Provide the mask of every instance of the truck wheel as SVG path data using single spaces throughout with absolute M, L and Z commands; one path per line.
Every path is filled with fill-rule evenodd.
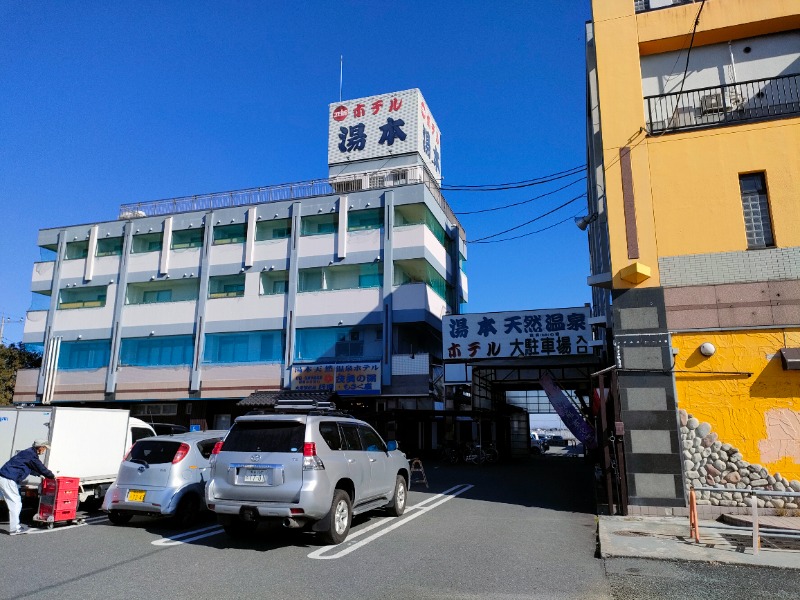
M 199 498 L 194 494 L 191 493 L 184 496 L 179 503 L 174 516 L 174 521 L 176 525 L 182 528 L 188 527 L 196 522 L 200 514 L 202 507 Z
M 121 512 L 116 510 L 113 510 L 108 513 L 108 518 L 111 523 L 115 525 L 124 525 L 128 523 L 132 518 L 131 514 Z
M 350 497 L 346 492 L 340 489 L 336 489 L 333 496 L 328 527 L 325 531 L 321 532 L 321 537 L 324 543 L 333 545 L 342 543 L 348 535 L 352 519 L 352 506 Z
M 396 484 L 391 503 L 388 506 L 388 511 L 391 516 L 398 517 L 403 514 L 406 506 L 407 496 L 407 487 L 405 479 L 402 475 L 397 475 Z

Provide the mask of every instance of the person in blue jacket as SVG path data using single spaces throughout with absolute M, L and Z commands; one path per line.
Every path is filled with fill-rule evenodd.
M 26 532 L 29 528 L 24 525 L 20 525 L 19 518 L 22 504 L 18 486 L 32 472 L 46 478 L 55 478 L 54 474 L 43 464 L 39 458 L 51 446 L 46 440 L 37 440 L 33 442 L 32 447 L 21 451 L 14 456 L 0 468 L 0 493 L 5 499 L 8 507 L 9 517 L 9 535 L 18 535 Z

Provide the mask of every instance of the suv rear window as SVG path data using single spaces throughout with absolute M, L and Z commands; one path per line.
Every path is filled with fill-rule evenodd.
M 245 421 L 235 423 L 226 437 L 223 448 L 225 451 L 246 452 L 302 452 L 305 430 L 305 423 L 293 421 Z
M 151 465 L 156 464 L 160 464 L 171 463 L 181 443 L 176 441 L 164 441 L 144 439 L 136 443 L 133 447 L 130 454 L 129 461 L 136 460 L 141 460 L 146 462 Z

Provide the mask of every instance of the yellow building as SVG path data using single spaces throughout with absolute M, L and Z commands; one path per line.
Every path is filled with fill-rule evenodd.
M 700 493 L 701 504 L 722 511 L 747 506 L 753 490 L 800 492 L 800 20 L 800 0 L 593 0 L 593 20 L 587 24 L 587 113 L 590 207 L 580 226 L 588 225 L 594 305 L 605 306 L 612 325 L 624 438 L 627 493 L 632 512 L 648 512 L 637 507 L 684 508 L 689 486 L 727 487 L 725 491 Z M 797 508 L 800 498 L 758 496 L 766 507 Z

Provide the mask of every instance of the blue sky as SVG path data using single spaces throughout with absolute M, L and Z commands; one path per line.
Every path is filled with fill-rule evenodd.
M 478 2 L 370 2 L 312 0 L 305 2 L 46 2 L 6 0 L 0 4 L 0 200 L 5 224 L 0 250 L 0 313 L 20 319 L 30 305 L 30 276 L 39 252 L 36 243 L 38 229 L 116 219 L 120 204 L 322 178 L 327 175 L 327 109 L 339 96 L 339 56 L 344 55 L 343 99 L 420 88 L 441 130 L 443 185 L 482 185 L 528 180 L 585 163 L 585 89 L 584 24 L 590 17 L 589 0 Z M 570 218 L 586 211 L 585 199 L 580 199 L 506 236 L 527 234 L 567 219 L 567 223 L 502 244 L 470 244 L 466 267 L 470 289 L 469 313 L 582 305 L 589 300 L 587 239 Z M 586 191 L 581 182 L 558 193 L 505 210 L 458 216 L 471 241 L 527 222 Z M 577 179 L 569 178 L 554 183 L 499 192 L 445 192 L 445 196 L 456 214 L 521 202 Z M 5 342 L 19 341 L 23 325 L 12 323 L 5 326 Z

